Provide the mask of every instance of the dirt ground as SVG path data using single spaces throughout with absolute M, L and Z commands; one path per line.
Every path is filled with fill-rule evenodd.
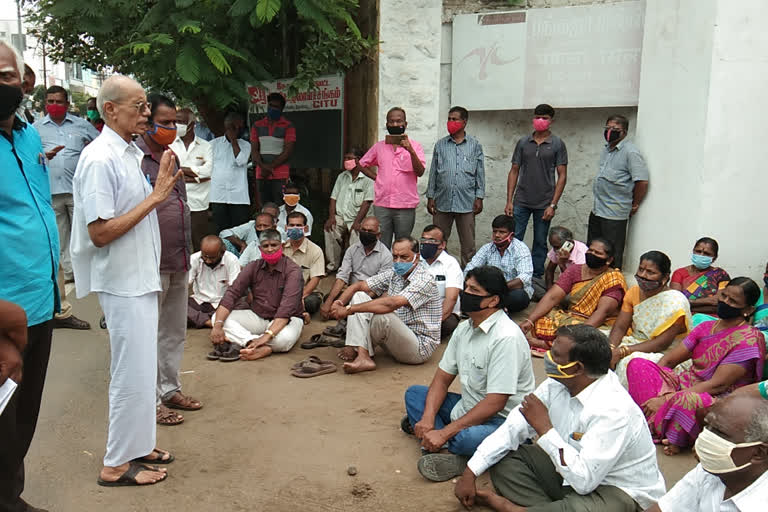
M 262 361 L 223 363 L 204 359 L 209 349 L 208 330 L 189 330 L 182 372 L 183 391 L 205 402 L 203 410 L 185 413 L 186 422 L 176 427 L 158 427 L 158 446 L 173 452 L 177 460 L 169 466 L 169 479 L 158 485 L 141 488 L 104 488 L 96 485 L 106 440 L 109 349 L 107 333 L 97 327 L 100 313 L 95 296 L 74 302 L 75 313 L 95 326 L 91 331 L 56 330 L 40 420 L 33 445 L 27 458 L 27 484 L 24 496 L 31 504 L 55 511 L 281 511 L 304 510 L 335 512 L 368 510 L 391 511 L 463 511 L 453 495 L 453 483 L 427 483 L 415 469 L 419 453 L 417 442 L 399 430 L 399 422 L 404 413 L 403 393 L 410 384 L 428 385 L 444 349 L 444 344 L 427 364 L 420 366 L 399 365 L 386 356 L 377 357 L 378 371 L 349 376 L 340 371 L 308 380 L 289 376 L 289 366 L 311 354 L 335 360 L 336 348 L 303 350 L 297 344 L 290 353 L 272 356 Z M 669 486 L 696 464 L 690 453 L 671 458 L 658 454 Z M 303 332 L 300 342 L 321 331 L 328 324 L 315 319 Z M 544 378 L 540 359 L 534 361 L 538 383 Z M 349 465 L 357 468 L 356 476 L 347 475 Z

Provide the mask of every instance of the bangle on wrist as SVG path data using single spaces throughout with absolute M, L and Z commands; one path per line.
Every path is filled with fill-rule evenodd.
M 528 318 L 526 318 L 523 323 L 526 323 L 527 322 L 531 324 L 531 326 L 534 326 L 535 325 L 533 321 L 532 321 Z
M 223 322 L 225 321 L 218 320 L 214 322 L 214 325 L 221 324 L 225 323 Z

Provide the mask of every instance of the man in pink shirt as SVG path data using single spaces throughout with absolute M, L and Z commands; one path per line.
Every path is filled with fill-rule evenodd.
M 359 161 L 364 174 L 374 180 L 374 213 L 380 223 L 381 241 L 387 248 L 391 247 L 393 236 L 397 239 L 410 236 L 415 223 L 415 209 L 419 203 L 417 180 L 425 173 L 425 158 L 422 145 L 404 135 L 407 125 L 405 110 L 399 107 L 394 107 L 388 111 L 386 118 L 386 127 L 389 135 L 403 137 L 395 143 L 387 143 L 386 139 L 375 144 Z

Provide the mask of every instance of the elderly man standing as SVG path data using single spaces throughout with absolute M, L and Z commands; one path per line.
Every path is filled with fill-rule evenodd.
M 34 125 L 40 135 L 46 155 L 49 161 L 48 168 L 53 207 L 56 217 L 60 243 L 61 257 L 61 264 L 65 287 L 74 282 L 69 246 L 72 227 L 72 218 L 74 210 L 72 180 L 81 153 L 85 146 L 99 136 L 99 132 L 86 120 L 68 113 L 69 103 L 67 91 L 59 86 L 50 86 L 46 92 L 46 110 L 48 114 Z M 62 295 L 62 312 L 55 316 L 54 328 L 90 329 L 89 323 L 73 316 L 71 306 Z
M 393 237 L 397 239 L 411 236 L 415 221 L 415 209 L 419 203 L 417 186 L 418 178 L 425 173 L 425 158 L 422 146 L 416 141 L 410 139 L 405 133 L 407 126 L 405 110 L 399 107 L 389 109 L 386 118 L 386 127 L 389 134 L 385 139 L 375 143 L 359 161 L 362 172 L 374 181 L 374 213 L 381 223 L 381 241 L 387 248 L 391 248 Z M 374 166 L 379 169 L 373 171 Z
M 348 330 L 345 348 L 337 355 L 346 362 L 343 370 L 349 374 L 376 370 L 376 365 L 373 359 L 376 345 L 381 345 L 399 362 L 407 364 L 421 364 L 429 359 L 440 342 L 441 305 L 442 301 L 438 293 L 434 278 L 425 265 L 420 265 L 419 252 L 419 242 L 411 237 L 396 240 L 392 248 L 393 268 L 350 286 L 333 305 L 331 314 L 340 321 L 348 317 Z M 378 297 L 371 299 L 372 293 Z
M 169 453 L 155 448 L 156 424 L 157 343 L 159 296 L 162 289 L 160 271 L 161 241 L 156 208 L 165 203 L 183 172 L 174 173 L 173 152 L 163 151 L 153 189 L 141 168 L 144 153 L 132 142 L 134 134 L 144 134 L 151 112 L 145 94 L 138 82 L 117 74 L 105 80 L 97 96 L 97 106 L 106 124 L 100 136 L 83 151 L 74 178 L 75 207 L 71 248 L 78 298 L 94 291 L 105 314 L 110 336 L 111 358 L 109 397 L 109 429 L 106 454 L 98 483 L 105 486 L 153 484 L 166 479 L 166 472 L 140 463 L 168 463 L 174 459 Z
M 301 268 L 283 254 L 280 234 L 276 230 L 270 229 L 263 232 L 260 237 L 262 255 L 260 259 L 248 264 L 225 294 L 219 305 L 213 318 L 213 327 L 210 337 L 215 349 L 207 357 L 212 360 L 228 361 L 261 359 L 274 353 L 290 351 L 300 336 L 303 326 L 301 297 L 303 283 Z M 252 296 L 249 310 L 233 310 L 236 302 L 249 292 Z
M 25 479 L 24 460 L 35 433 L 51 346 L 52 320 L 57 304 L 56 276 L 59 263 L 59 247 L 55 217 L 50 200 L 50 192 L 43 150 L 39 135 L 34 128 L 15 115 L 23 97 L 21 85 L 24 64 L 20 54 L 0 40 L 0 167 L 4 176 L 0 192 L 0 241 L 0 299 L 16 304 L 0 303 L 0 385 L 10 376 L 20 384 L 0 417 L 0 510 L 15 512 L 38 510 L 30 506 L 21 498 Z M 23 379 L 19 381 L 23 364 Z
M 190 108 L 182 108 L 176 114 L 176 139 L 170 146 L 179 160 L 181 168 L 184 173 L 184 181 L 186 185 L 187 199 L 191 217 L 191 233 L 193 250 L 200 250 L 201 239 L 210 232 L 208 215 L 209 205 L 209 196 L 213 163 L 212 149 L 209 142 L 195 135 L 196 118 Z
M 464 266 L 471 260 L 475 252 L 475 216 L 482 212 L 485 189 L 484 155 L 482 146 L 477 139 L 466 133 L 468 111 L 459 105 L 449 109 L 447 125 L 448 135 L 439 140 L 435 145 L 429 173 L 427 192 L 427 210 L 433 217 L 433 223 L 441 228 L 445 234 L 446 241 L 450 238 L 452 227 L 455 220 L 461 248 L 461 261 Z
M 160 272 L 162 290 L 159 297 L 158 356 L 158 398 L 157 423 L 163 425 L 175 425 L 184 421 L 183 416 L 168 409 L 199 410 L 203 405 L 198 401 L 181 393 L 180 370 L 186 335 L 186 316 L 188 300 L 188 275 L 191 243 L 190 216 L 184 180 L 179 180 L 175 184 L 168 198 L 156 208 L 161 238 L 161 249 Z M 149 99 L 151 113 L 150 120 L 151 128 L 135 142 L 143 154 L 140 168 L 153 186 L 158 176 L 161 155 L 176 138 L 176 105 L 169 97 L 154 93 Z
M 243 122 L 239 114 L 231 111 L 224 119 L 225 134 L 215 139 L 210 142 L 213 156 L 213 166 L 211 179 L 209 199 L 213 214 L 213 219 L 219 231 L 246 223 L 249 219 L 250 201 L 247 177 L 247 164 L 250 156 L 251 146 L 248 142 L 238 138 Z

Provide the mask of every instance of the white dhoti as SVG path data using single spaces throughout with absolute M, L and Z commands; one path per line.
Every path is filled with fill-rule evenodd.
M 224 322 L 223 327 L 227 340 L 240 346 L 245 347 L 249 341 L 261 337 L 273 321 L 268 319 L 263 319 L 250 310 L 233 310 Z M 289 352 L 300 337 L 303 327 L 303 318 L 291 317 L 288 324 L 282 329 L 267 344 L 275 352 Z M 216 322 L 214 314 L 211 322 Z
M 110 338 L 111 355 L 109 397 L 109 427 L 104 466 L 115 467 L 137 458 L 150 454 L 155 447 L 156 437 L 157 330 L 158 326 L 158 291 L 135 297 L 123 297 L 105 293 L 98 293 L 99 301 L 105 316 Z
M 400 318 L 396 313 L 378 314 L 365 312 L 353 314 L 347 317 L 346 346 L 364 347 L 373 358 L 376 345 L 382 346 L 397 362 L 409 364 L 421 364 L 426 360 L 421 354 L 419 349 L 420 343 L 417 336 Z M 350 302 L 352 305 L 364 303 L 372 300 L 370 296 L 363 292 L 356 292 Z

